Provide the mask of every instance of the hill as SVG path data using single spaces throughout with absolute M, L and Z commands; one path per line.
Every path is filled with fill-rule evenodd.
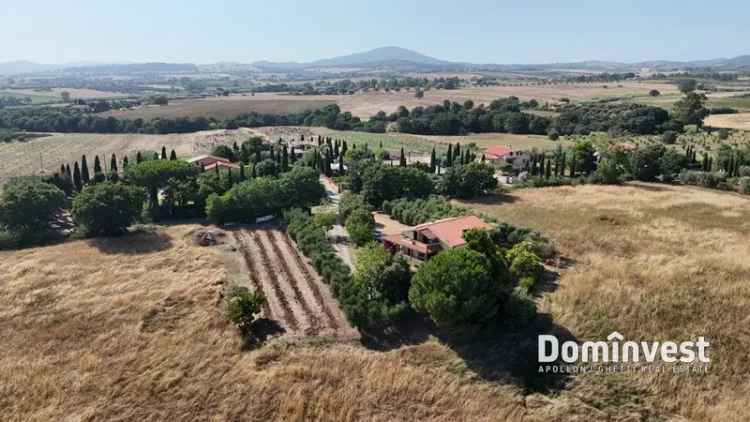
M 430 57 L 412 50 L 391 46 L 374 49 L 360 53 L 319 60 L 309 63 L 309 66 L 334 67 L 377 65 L 392 63 L 410 63 L 420 65 L 432 65 L 436 66 L 445 65 L 450 65 L 450 62 Z

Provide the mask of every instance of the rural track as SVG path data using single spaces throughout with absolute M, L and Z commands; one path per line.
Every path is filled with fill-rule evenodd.
M 263 297 L 267 297 L 267 295 L 264 291 L 262 283 L 258 278 L 258 272 L 251 254 L 246 245 L 243 241 L 240 234 L 237 232 L 233 232 L 233 236 L 244 258 L 249 273 L 249 277 L 251 284 L 255 289 L 255 291 L 262 295 Z M 262 309 L 265 317 L 270 319 L 273 317 L 268 300 L 263 303 Z
M 332 310 L 328 305 L 320 290 L 318 283 L 309 268 L 307 263 L 303 259 L 300 253 L 291 240 L 287 233 L 279 233 L 274 230 L 274 235 L 277 239 L 280 236 L 293 257 L 300 271 L 327 319 L 329 327 L 336 330 L 340 328 L 340 325 Z
M 255 232 L 249 231 L 244 233 L 249 233 L 250 237 L 255 245 L 257 246 L 261 261 L 271 282 L 275 295 L 278 299 L 282 309 L 284 319 L 292 330 L 299 330 L 299 323 L 287 298 L 278 279 L 277 274 L 271 270 L 272 266 L 272 262 L 264 246 Z
M 283 276 L 288 280 L 289 285 L 294 292 L 296 301 L 298 302 L 304 315 L 302 317 L 306 317 L 309 319 L 310 327 L 304 331 L 309 335 L 316 335 L 320 330 L 320 318 L 316 315 L 317 313 L 312 309 L 300 287 L 297 278 L 288 265 L 283 253 L 276 242 L 276 238 L 273 234 L 273 230 L 264 229 L 259 231 L 265 240 L 270 246 L 277 259 L 276 260 Z M 273 271 L 273 268 L 269 268 L 269 271 Z

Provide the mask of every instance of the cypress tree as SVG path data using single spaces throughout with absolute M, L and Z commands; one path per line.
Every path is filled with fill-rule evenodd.
M 143 161 L 142 156 L 140 151 L 138 151 L 136 155 L 136 164 L 139 164 Z
M 275 162 L 276 162 L 274 151 L 274 149 L 272 146 L 270 149 L 270 159 Z
M 116 181 L 119 179 L 118 169 L 116 155 L 113 153 L 111 157 L 110 164 L 110 176 L 111 180 Z
M 128 156 L 127 155 L 123 158 L 122 162 L 123 166 L 123 170 L 127 169 L 127 168 L 129 164 Z
M 257 148 L 259 149 L 256 149 L 255 158 L 255 163 L 259 163 L 262 159 L 261 148 Z
M 343 143 L 341 149 L 341 155 L 345 155 L 348 149 L 348 145 L 346 141 L 343 141 Z
M 434 174 L 436 170 L 436 151 L 435 147 L 433 147 L 430 157 L 430 172 Z
M 560 167 L 560 176 L 564 176 L 564 170 L 565 172 L 567 154 L 563 151 L 561 157 L 560 162 L 561 160 Z
M 81 190 L 83 185 L 82 180 L 82 178 L 78 162 L 74 162 L 73 179 L 73 183 L 76 189 L 79 191 Z
M 407 163 L 405 155 L 405 152 L 403 147 L 401 147 L 400 156 L 400 160 L 399 165 L 402 167 L 406 167 Z
M 241 164 L 240 167 L 239 175 L 239 179 L 240 181 L 244 181 L 246 180 L 245 171 L 245 166 Z
M 98 156 L 98 155 L 95 156 L 94 167 L 94 173 L 101 173 L 102 171 L 100 160 Z
M 251 178 L 253 178 L 253 179 L 257 177 L 256 170 L 256 165 L 254 164 L 252 164 Z
M 484 152 L 481 157 L 481 163 L 485 163 L 486 159 Z
M 72 183 L 73 179 L 72 173 L 69 164 L 66 164 L 65 169 L 66 179 L 70 182 Z
M 449 145 L 446 158 L 446 166 L 451 168 L 453 161 L 452 145 L 450 143 Z
M 218 163 L 215 163 L 214 166 L 215 174 L 218 176 L 220 176 L 219 167 Z
M 545 178 L 548 179 L 551 177 L 551 161 L 552 160 L 548 159 L 546 161 Z
M 461 151 L 460 143 L 457 142 L 455 147 L 453 151 L 453 157 L 454 161 L 459 160 L 462 158 Z
M 167 160 L 167 155 L 165 146 L 163 146 L 161 152 L 161 159 L 163 160 Z
M 61 164 L 60 171 L 60 176 L 64 178 L 66 173 L 65 170 L 65 165 L 63 164 Z
M 576 173 L 576 156 L 574 153 L 571 158 L 570 173 L 570 177 L 575 177 Z
M 172 161 L 176 161 L 177 159 L 176 151 L 173 149 L 172 148 L 170 155 L 170 160 Z M 239 156 L 239 154 L 236 155 Z M 236 142 L 235 145 L 236 147 Z
M 288 151 L 285 145 L 283 148 L 282 146 L 282 168 L 284 172 L 285 172 L 289 170 Z
M 82 156 L 81 165 L 81 180 L 83 185 L 88 184 L 90 181 L 90 176 L 88 168 L 86 156 L 84 155 Z
M 339 162 L 339 172 L 341 175 L 345 174 L 344 159 L 343 153 L 342 155 L 341 153 L 338 158 Z

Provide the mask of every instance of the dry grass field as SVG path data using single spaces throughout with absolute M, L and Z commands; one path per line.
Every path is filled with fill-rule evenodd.
M 0 143 L 0 155 L 4 164 L 0 167 L 0 185 L 10 177 L 44 173 L 49 174 L 59 170 L 61 164 L 71 164 L 86 154 L 91 166 L 94 154 L 105 158 L 108 166 L 110 156 L 114 152 L 120 160 L 125 155 L 139 150 L 158 151 L 164 146 L 170 151 L 174 149 L 179 156 L 184 157 L 210 152 L 214 147 L 221 144 L 230 145 L 234 142 L 241 143 L 255 133 L 247 128 L 236 130 L 225 130 L 207 131 L 185 134 L 152 135 L 144 134 L 66 134 L 58 133 L 24 142 Z
M 251 420 L 266 421 L 339 420 L 473 420 L 520 419 L 525 414 L 524 403 L 514 387 L 488 383 L 463 374 L 455 353 L 435 341 L 389 352 L 375 352 L 347 342 L 313 341 L 277 341 L 256 350 L 243 350 L 239 336 L 223 317 L 220 294 L 230 275 L 224 268 L 227 252 L 220 247 L 202 248 L 193 244 L 189 235 L 197 226 L 175 226 L 157 234 L 142 234 L 126 238 L 69 242 L 65 244 L 13 252 L 0 252 L 0 361 L 0 411 L 6 421 L 91 420 Z
M 3 92 L 5 92 L 20 96 L 41 97 L 47 97 L 51 101 L 61 101 L 61 93 L 65 91 L 69 92 L 72 99 L 91 99 L 114 98 L 128 96 L 128 94 L 118 92 L 104 91 L 92 89 L 78 88 L 55 88 L 48 90 L 20 89 L 10 89 Z
M 620 187 L 585 186 L 523 190 L 467 204 L 506 221 L 543 230 L 574 265 L 561 271 L 559 286 L 539 298 L 541 310 L 550 314 L 556 324 L 580 339 L 598 338 L 616 329 L 629 339 L 678 340 L 704 335 L 712 342 L 710 374 L 575 375 L 554 394 L 528 393 L 501 369 L 513 347 L 477 348 L 495 359 L 483 362 L 463 346 L 450 346 L 433 335 L 387 350 L 370 350 L 349 341 L 321 338 L 280 337 L 257 349 L 245 349 L 238 335 L 223 317 L 221 293 L 228 284 L 247 279 L 236 263 L 245 253 L 226 244 L 205 248 L 194 245 L 191 234 L 200 226 L 174 226 L 123 238 L 87 240 L 0 254 L 0 411 L 8 421 L 63 420 L 356 420 L 395 421 L 418 420 L 511 420 L 515 421 L 578 420 L 748 420 L 746 362 L 750 356 L 750 335 L 746 328 L 750 305 L 750 211 L 748 199 L 725 193 L 659 185 L 634 184 Z M 266 244 L 279 233 L 239 232 L 239 239 L 259 238 L 269 256 L 288 256 L 295 248 L 286 245 L 280 253 Z M 250 251 L 251 262 L 264 262 L 259 249 Z M 292 274 L 272 265 L 281 280 Z
M 266 114 L 282 114 L 299 113 L 309 110 L 314 110 L 335 102 L 332 98 L 314 98 L 298 96 L 268 94 L 262 93 L 254 96 L 246 95 L 235 95 L 227 97 L 213 97 L 198 99 L 175 100 L 164 106 L 145 106 L 130 110 L 113 110 L 103 115 L 132 119 L 140 118 L 145 120 L 156 118 L 201 117 L 221 119 L 237 116 L 244 113 L 255 112 Z
M 730 128 L 750 131 L 750 113 L 739 113 L 735 114 L 711 115 L 705 120 L 705 124 L 713 127 Z
M 520 190 L 480 202 L 464 203 L 507 222 L 539 229 L 553 238 L 562 255 L 573 260 L 575 265 L 562 272 L 557 290 L 541 299 L 541 309 L 550 313 L 556 323 L 568 330 L 578 339 L 604 339 L 611 331 L 618 331 L 631 340 L 691 340 L 703 335 L 712 343 L 709 355 L 712 360 L 709 374 L 589 374 L 576 376 L 560 398 L 573 396 L 602 411 L 653 417 L 655 421 L 669 414 L 699 421 L 749 420 L 748 401 L 750 386 L 747 382 L 747 362 L 750 357 L 750 333 L 747 328 L 750 311 L 750 200 L 737 195 L 693 188 L 643 184 L 623 186 L 585 186 Z
M 335 101 L 342 109 L 362 118 L 366 119 L 382 110 L 387 113 L 395 112 L 401 104 L 411 109 L 417 106 L 428 106 L 441 103 L 446 99 L 462 103 L 470 99 L 477 105 L 481 103 L 488 105 L 495 99 L 511 96 L 516 96 L 523 100 L 535 99 L 541 103 L 558 101 L 562 98 L 567 98 L 574 102 L 615 97 L 626 97 L 647 96 L 650 89 L 657 89 L 666 95 L 679 93 L 674 85 L 655 82 L 624 82 L 616 83 L 502 86 L 461 88 L 456 90 L 426 90 L 422 99 L 414 98 L 414 91 L 403 90 L 396 92 L 373 91 L 342 96 L 302 96 L 310 100 Z

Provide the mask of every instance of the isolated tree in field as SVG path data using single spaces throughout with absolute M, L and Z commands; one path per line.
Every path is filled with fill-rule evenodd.
M 170 155 L 170 160 L 174 161 L 177 160 L 176 150 L 172 149 Z
M 88 166 L 86 156 L 84 155 L 82 156 L 81 165 L 81 176 L 82 184 L 87 184 L 90 182 L 90 178 Z
M 471 331 L 497 317 L 499 309 L 507 297 L 508 291 L 502 282 L 493 277 L 490 263 L 484 255 L 468 248 L 455 248 L 440 253 L 422 265 L 412 279 L 409 295 L 410 302 L 415 309 L 428 315 L 438 327 L 455 332 L 467 330 Z
M 167 160 L 167 154 L 165 146 L 163 146 L 161 152 L 161 159 L 163 160 Z
M 105 182 L 87 186 L 77 195 L 73 202 L 72 215 L 77 225 L 88 235 L 119 235 L 127 231 L 127 227 L 134 223 L 142 209 L 145 192 L 141 188 L 121 183 Z
M 650 96 L 655 97 L 660 96 L 661 92 L 655 89 L 651 89 L 649 93 Z
M 243 335 L 249 334 L 253 323 L 266 301 L 265 297 L 258 293 L 249 291 L 246 287 L 234 287 L 227 297 L 227 312 L 228 318 L 232 323 L 236 325 Z
M 38 232 L 45 232 L 50 229 L 50 224 L 55 218 L 58 211 L 63 207 L 65 200 L 65 193 L 54 185 L 35 179 L 20 179 L 9 182 L 0 193 L 0 225 L 10 232 L 21 236 L 34 235 Z
M 136 155 L 136 164 L 140 164 L 143 160 L 142 154 L 139 150 Z

